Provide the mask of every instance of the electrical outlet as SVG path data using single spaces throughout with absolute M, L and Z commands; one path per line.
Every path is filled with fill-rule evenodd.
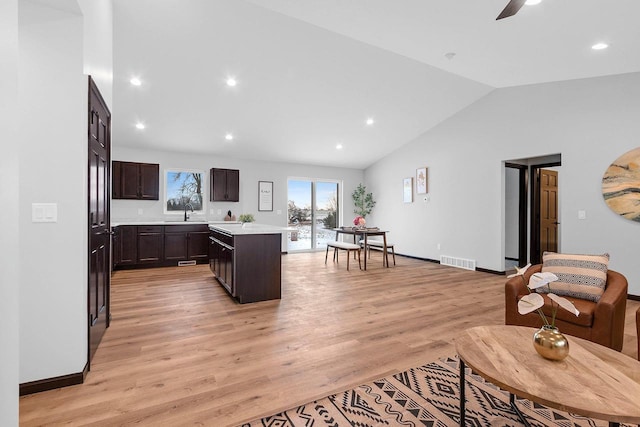
M 221 215 L 222 213 L 221 209 L 218 209 L 217 212 L 218 215 Z
M 143 210 L 142 208 L 138 208 L 137 213 L 138 211 L 138 215 L 143 215 Z
M 277 210 L 277 215 L 281 215 L 282 214 L 282 210 Z

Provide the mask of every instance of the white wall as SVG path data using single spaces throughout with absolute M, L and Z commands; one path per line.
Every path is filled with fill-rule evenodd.
M 103 98 L 111 110 L 112 105 L 113 73 L 113 0 L 77 0 L 84 18 L 83 23 L 83 58 L 84 74 L 91 75 Z
M 300 177 L 319 178 L 343 181 L 343 194 L 344 198 L 342 202 L 344 218 L 342 223 L 351 221 L 354 209 L 351 194 L 357 185 L 363 181 L 363 171 L 358 169 L 337 168 L 281 163 L 264 162 L 248 160 L 223 158 L 207 155 L 199 155 L 170 152 L 118 148 L 116 141 L 112 150 L 112 160 L 160 163 L 160 201 L 111 200 L 111 222 L 135 219 L 162 219 L 176 217 L 164 215 L 162 194 L 164 194 L 164 169 L 180 169 L 180 168 L 200 170 L 206 173 L 205 196 L 207 213 L 205 220 L 222 220 L 229 209 L 237 217 L 243 213 L 252 213 L 258 223 L 287 226 L 287 177 Z M 209 169 L 214 168 L 240 169 L 240 201 L 236 203 L 232 202 L 209 202 Z M 274 181 L 274 195 L 273 212 L 258 212 L 258 181 Z M 142 215 L 138 215 L 138 209 L 142 209 Z M 202 217 L 192 216 L 194 220 Z M 281 214 L 276 213 L 281 209 Z
M 86 118 L 87 100 L 87 80 L 83 73 L 83 24 L 79 9 L 69 8 L 66 0 L 58 10 L 23 0 L 19 4 L 19 96 L 20 160 L 19 164 L 20 218 L 18 224 L 20 232 L 19 250 L 20 258 L 20 383 L 81 372 L 87 362 L 87 204 L 86 200 L 87 166 Z M 35 202 L 58 203 L 58 219 L 57 223 L 31 223 L 31 205 Z M 53 7 L 59 2 L 50 1 Z
M 370 190 L 377 194 L 378 202 L 371 221 L 391 228 L 398 253 L 439 260 L 440 254 L 476 259 L 479 267 L 499 271 L 503 270 L 504 246 L 504 176 L 503 160 L 533 157 L 557 153 L 562 155 L 560 190 L 562 201 L 560 214 L 562 251 L 566 253 L 611 253 L 610 267 L 627 275 L 630 294 L 640 295 L 640 266 L 637 262 L 640 240 L 632 238 L 640 229 L 640 224 L 625 220 L 608 209 L 601 195 L 601 178 L 608 165 L 621 154 L 638 146 L 640 130 L 640 73 L 501 89 L 495 91 L 366 170 L 365 179 Z M 415 176 L 415 168 L 428 165 L 430 201 L 424 204 L 419 196 L 413 204 L 402 204 L 402 177 Z M 587 210 L 587 220 L 577 220 L 577 210 Z
M 2 349 L 0 353 L 0 426 L 18 426 L 19 342 L 18 328 L 19 314 L 19 288 L 20 280 L 19 263 L 20 259 L 19 252 L 20 244 L 18 226 L 19 215 L 18 200 L 19 165 L 18 160 L 19 144 L 15 143 L 17 139 L 18 67 L 18 0 L 3 0 L 0 4 L 0 138 L 2 149 L 0 160 L 0 200 L 4 201 L 0 214 L 0 223 L 3 227 L 0 249 L 0 341 Z

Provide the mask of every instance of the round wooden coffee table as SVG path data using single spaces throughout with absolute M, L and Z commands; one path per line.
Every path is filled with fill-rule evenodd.
M 480 326 L 465 330 L 456 340 L 456 349 L 460 359 L 460 386 L 461 392 L 460 425 L 464 426 L 465 419 L 464 374 L 465 365 L 490 382 L 511 393 L 511 404 L 525 425 L 529 425 L 515 405 L 514 395 L 560 410 L 608 421 L 610 426 L 615 426 L 622 422 L 640 424 L 640 362 L 630 357 L 608 348 L 579 338 L 568 336 L 570 348 L 569 356 L 562 361 L 550 361 L 539 356 L 533 347 L 532 340 L 535 329 L 526 327 L 502 326 Z

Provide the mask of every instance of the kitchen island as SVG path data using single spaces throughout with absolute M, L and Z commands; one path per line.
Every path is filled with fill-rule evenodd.
M 152 220 L 117 220 L 112 223 L 112 270 L 192 265 L 199 263 L 208 263 L 216 279 L 233 298 L 242 303 L 279 299 L 281 295 L 281 256 L 282 234 L 292 230 L 287 228 L 263 224 L 220 221 L 200 221 Z
M 288 228 L 252 223 L 243 224 L 210 224 L 209 249 L 209 259 L 210 267 L 217 280 L 232 297 L 242 304 L 281 298 L 281 251 L 282 233 L 290 230 Z

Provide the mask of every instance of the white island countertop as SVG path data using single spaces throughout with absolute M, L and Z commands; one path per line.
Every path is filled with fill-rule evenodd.
M 245 223 L 241 224 L 237 223 L 216 223 L 214 224 L 210 223 L 209 228 L 213 230 L 218 230 L 233 235 L 262 234 L 270 234 L 283 233 L 296 230 L 293 228 L 283 227 L 265 224 L 249 223 Z

